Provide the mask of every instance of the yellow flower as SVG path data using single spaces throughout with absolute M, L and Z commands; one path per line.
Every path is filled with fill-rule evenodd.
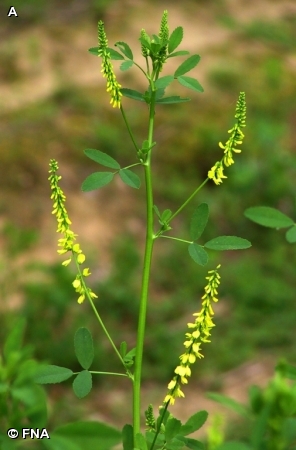
M 168 402 L 173 405 L 177 397 L 184 397 L 184 393 L 180 389 L 180 384 L 188 384 L 188 379 L 191 375 L 191 370 L 190 365 L 194 364 L 197 358 L 201 359 L 203 356 L 200 352 L 200 347 L 202 342 L 205 343 L 210 342 L 209 338 L 211 329 L 215 326 L 212 320 L 214 313 L 211 305 L 211 301 L 217 301 L 217 298 L 213 296 L 218 294 L 217 288 L 220 283 L 220 276 L 218 272 L 220 265 L 218 265 L 216 269 L 208 271 L 208 275 L 206 278 L 208 282 L 205 288 L 205 293 L 202 298 L 202 307 L 201 311 L 193 314 L 196 318 L 194 323 L 188 323 L 187 325 L 189 329 L 194 331 L 185 333 L 186 339 L 183 346 L 187 349 L 180 357 L 180 365 L 178 365 L 174 371 L 175 375 L 168 385 L 168 392 L 164 399 L 164 403 Z

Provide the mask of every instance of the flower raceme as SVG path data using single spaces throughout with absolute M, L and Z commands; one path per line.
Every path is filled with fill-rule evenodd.
M 233 153 L 241 153 L 240 149 L 234 148 L 238 145 L 242 143 L 244 135 L 241 128 L 246 126 L 245 122 L 246 118 L 246 108 L 245 93 L 241 91 L 238 101 L 237 100 L 235 119 L 236 117 L 237 121 L 233 128 L 229 129 L 230 136 L 225 144 L 219 143 L 219 147 L 224 150 L 224 155 L 221 161 L 216 162 L 214 166 L 209 170 L 208 174 L 208 178 L 212 179 L 215 184 L 219 185 L 222 181 L 223 178 L 228 178 L 223 174 L 224 166 L 228 167 L 233 164 L 234 164 Z
M 120 91 L 121 85 L 117 82 L 113 67 L 110 61 L 111 57 L 108 51 L 108 42 L 104 27 L 104 22 L 99 20 L 98 25 L 98 35 L 99 47 L 98 54 L 102 59 L 102 68 L 101 72 L 103 73 L 103 77 L 107 77 L 107 92 L 110 92 L 111 98 L 110 103 L 115 107 L 120 107 L 122 93 Z
M 81 304 L 85 299 L 86 296 L 92 299 L 98 297 L 91 289 L 86 286 L 84 278 L 91 274 L 89 268 L 85 268 L 81 271 L 80 267 L 85 261 L 85 255 L 83 254 L 79 244 L 75 242 L 77 236 L 70 228 L 71 223 L 65 205 L 66 196 L 58 184 L 62 177 L 57 175 L 58 165 L 56 160 L 52 159 L 50 162 L 49 179 L 52 192 L 51 197 L 53 201 L 53 210 L 52 212 L 56 217 L 58 225 L 57 228 L 57 232 L 62 233 L 64 236 L 58 240 L 58 246 L 61 248 L 56 251 L 60 254 L 64 254 L 71 252 L 72 256 L 64 261 L 61 265 L 68 266 L 71 262 L 73 257 L 76 263 L 78 273 L 72 284 L 75 290 L 79 294 L 78 303 Z
M 187 325 L 190 331 L 186 333 L 186 340 L 184 343 L 186 350 L 180 357 L 180 363 L 175 370 L 175 375 L 168 385 L 168 392 L 164 400 L 164 403 L 174 404 L 177 397 L 183 397 L 185 396 L 181 388 L 181 384 L 188 384 L 188 379 L 191 375 L 191 370 L 190 366 L 195 363 L 197 358 L 201 359 L 203 356 L 200 347 L 202 343 L 208 343 L 210 342 L 209 338 L 211 334 L 211 329 L 215 326 L 212 320 L 214 313 L 211 303 L 211 301 L 217 302 L 218 298 L 217 297 L 218 293 L 217 289 L 220 283 L 220 277 L 218 270 L 222 265 L 218 265 L 216 269 L 208 271 L 208 275 L 206 278 L 208 282 L 205 288 L 205 293 L 202 298 L 202 307 L 201 311 L 193 314 L 196 318 L 194 323 L 188 323 Z

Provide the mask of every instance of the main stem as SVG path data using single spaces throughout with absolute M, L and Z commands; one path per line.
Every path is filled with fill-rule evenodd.
M 137 337 L 133 391 L 133 428 L 134 444 L 136 434 L 140 432 L 140 400 L 141 378 L 144 340 L 145 332 L 146 316 L 148 297 L 149 283 L 151 263 L 153 248 L 153 197 L 151 171 L 151 149 L 144 166 L 145 170 L 146 200 L 147 213 L 146 214 L 146 237 L 142 281 L 141 298 L 140 300 L 139 315 Z M 155 91 L 152 89 L 152 96 L 150 105 L 148 138 L 149 146 L 152 145 L 154 124 L 155 102 Z

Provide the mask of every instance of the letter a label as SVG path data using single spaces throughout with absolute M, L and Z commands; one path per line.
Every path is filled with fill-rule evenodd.
M 14 17 L 18 17 L 18 15 L 16 11 L 15 7 L 11 6 L 8 12 L 7 16 L 9 17 L 14 16 Z

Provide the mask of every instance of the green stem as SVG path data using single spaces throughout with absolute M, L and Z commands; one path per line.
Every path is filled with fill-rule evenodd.
M 121 112 L 122 115 L 126 126 L 131 139 L 137 152 L 138 152 L 139 148 L 136 143 L 135 139 L 132 132 L 126 117 L 122 104 L 120 104 L 120 108 Z
M 194 241 L 189 241 L 179 238 L 168 236 L 164 235 L 160 235 L 157 237 L 163 238 L 170 239 L 178 241 L 185 243 L 191 244 Z
M 170 223 L 172 219 L 176 217 L 187 205 L 194 197 L 199 191 L 207 182 L 209 179 L 210 178 L 206 178 L 206 180 L 192 193 L 189 197 L 179 208 L 170 218 L 167 222 L 168 223 Z
M 91 297 L 88 292 L 88 290 L 83 277 L 80 266 L 77 261 L 77 256 L 75 252 L 72 252 L 76 264 L 77 270 L 80 276 L 81 283 L 83 284 L 84 290 L 85 293 L 90 303 L 95 315 L 101 326 L 105 334 L 124 367 L 125 367 L 125 364 L 122 357 L 117 348 L 111 337 L 102 320 L 95 306 Z
M 144 341 L 148 295 L 150 272 L 153 247 L 153 197 L 151 171 L 151 151 L 149 151 L 147 159 L 144 165 L 145 173 L 146 197 L 146 204 L 147 210 L 146 217 L 146 237 L 144 259 L 142 277 L 142 284 L 138 324 L 134 375 L 133 396 L 133 425 L 134 443 L 136 434 L 140 432 L 140 399 L 141 377 Z M 155 90 L 152 84 L 152 93 L 150 106 L 148 139 L 149 145 L 152 145 L 154 124 L 155 104 Z
M 160 420 L 159 420 L 155 435 L 153 441 L 149 450 L 153 450 L 156 440 L 161 428 L 161 425 L 164 419 L 165 414 L 169 405 L 169 400 L 165 405 L 163 410 L 162 413 Z

